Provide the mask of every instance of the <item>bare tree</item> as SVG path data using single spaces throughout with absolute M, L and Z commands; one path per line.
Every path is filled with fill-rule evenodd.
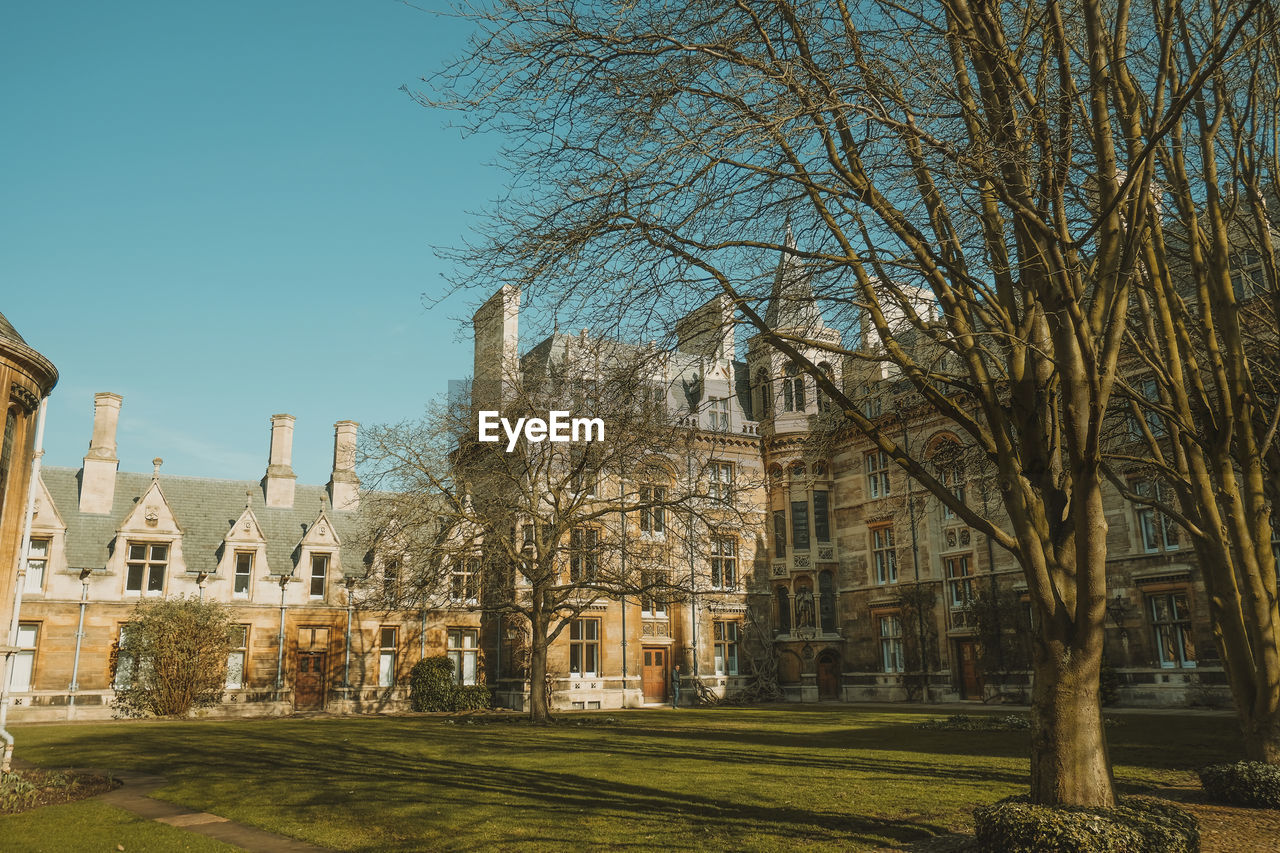
M 397 601 L 470 608 L 493 618 L 505 634 L 510 626 L 527 639 L 520 644 L 527 659 L 531 720 L 549 721 L 548 649 L 592 605 L 629 596 L 668 602 L 697 594 L 702 585 L 710 531 L 742 528 L 749 503 L 735 497 L 750 490 L 746 481 L 722 482 L 707 466 L 716 448 L 716 436 L 689 426 L 688 412 L 668 411 L 659 357 L 651 350 L 574 337 L 567 347 L 547 346 L 506 374 L 495 396 L 438 407 L 419 422 L 369 429 L 362 449 L 365 465 L 381 493 L 367 505 L 369 545 L 379 561 L 396 560 L 400 577 Z M 478 417 L 489 405 L 510 423 L 563 408 L 599 419 L 603 440 L 562 442 L 501 439 L 498 444 L 479 441 Z
M 1206 86 L 1195 91 L 1188 120 L 1171 126 L 1167 139 L 1153 149 L 1160 175 L 1156 191 L 1161 215 L 1150 218 L 1141 258 L 1143 272 L 1128 330 L 1126 359 L 1132 368 L 1118 399 L 1111 476 L 1131 502 L 1146 507 L 1143 539 L 1164 541 L 1173 525 L 1183 528 L 1198 557 L 1222 662 L 1234 696 L 1248 759 L 1280 764 L 1280 619 L 1276 591 L 1276 507 L 1280 507 L 1280 446 L 1276 442 L 1280 407 L 1280 281 L 1277 277 L 1277 183 L 1280 179 L 1280 47 L 1271 6 L 1244 30 L 1240 50 L 1212 69 Z M 1226 21 L 1224 8 L 1209 16 L 1193 8 L 1179 14 L 1171 47 L 1184 63 Z
M 1114 796 L 1097 690 L 1105 603 L 1102 429 L 1153 202 L 1154 147 L 1171 132 L 1258 6 L 1257 0 L 1156 3 L 925 2 L 746 0 L 739 2 L 583 4 L 566 0 L 505 0 L 477 19 L 481 29 L 463 59 L 439 80 L 445 92 L 422 100 L 466 111 L 468 123 L 504 134 L 513 176 L 510 196 L 493 210 L 489 240 L 466 253 L 472 286 L 512 280 L 582 316 L 643 333 L 693 293 L 724 292 L 753 330 L 809 373 L 852 424 L 976 529 L 1013 555 L 1025 573 L 1035 613 L 1032 796 L 1038 802 L 1111 806 Z M 886 363 L 989 458 L 1001 485 L 1003 523 L 957 501 L 924 464 L 858 410 L 846 392 L 805 356 L 816 348 L 854 360 Z M 812 286 L 794 292 L 846 336 L 778 334 L 757 308 L 765 295 L 759 274 L 782 257 L 802 266 Z M 1199 30 L 1174 52 L 1179 25 L 1189 17 L 1215 24 Z M 797 239 L 781 240 L 787 216 Z

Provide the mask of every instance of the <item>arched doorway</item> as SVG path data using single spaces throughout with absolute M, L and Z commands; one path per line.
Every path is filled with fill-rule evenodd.
M 816 663 L 818 695 L 820 700 L 840 700 L 840 655 L 833 650 L 827 649 L 818 656 Z

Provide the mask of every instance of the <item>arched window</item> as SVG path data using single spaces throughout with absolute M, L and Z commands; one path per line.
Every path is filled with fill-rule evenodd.
M 783 391 L 784 410 L 789 411 L 805 411 L 805 386 L 804 377 L 795 364 L 788 364 L 784 370 Z
M 831 410 L 832 406 L 831 401 L 827 394 L 819 386 L 817 390 L 817 407 L 819 412 L 826 412 Z M 824 361 L 819 363 L 817 366 L 827 379 L 834 382 L 834 372 L 832 367 L 829 363 Z
M 769 380 L 767 370 L 760 369 L 756 371 L 755 382 L 757 387 L 758 401 L 756 413 L 758 415 L 757 420 L 767 419 L 773 415 L 773 401 L 772 386 Z
M 779 633 L 784 634 L 791 634 L 791 617 L 790 604 L 788 592 L 786 586 L 778 586 L 776 590 L 777 622 Z
M 0 444 L 0 510 L 2 512 L 9 478 L 9 472 L 12 465 L 17 423 L 17 413 L 16 408 L 10 407 L 7 412 L 4 427 L 3 438 Z
M 833 573 L 829 570 L 824 570 L 819 575 L 819 613 L 821 629 L 824 634 L 837 633 L 836 610 L 836 597 Z

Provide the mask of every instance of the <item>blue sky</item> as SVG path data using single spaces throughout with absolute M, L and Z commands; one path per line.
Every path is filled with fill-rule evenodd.
M 0 214 L 0 310 L 62 373 L 49 406 L 45 464 L 79 465 L 90 436 L 93 392 L 110 390 L 125 396 L 118 439 L 122 470 L 149 471 L 152 456 L 164 457 L 166 473 L 256 479 L 265 470 L 271 413 L 295 414 L 294 467 L 303 483 L 328 480 L 334 421 L 389 422 L 414 416 L 453 379 L 470 375 L 470 347 L 456 321 L 472 307 L 458 300 L 427 311 L 421 294 L 441 292 L 445 269 L 432 246 L 458 244 L 502 185 L 491 138 L 464 139 L 445 114 L 417 106 L 398 88 L 436 70 L 463 48 L 470 25 L 392 0 L 184 3 L 123 1 L 12 4 L 0 29 L 0 105 L 7 129 L 0 137 L 4 203 Z

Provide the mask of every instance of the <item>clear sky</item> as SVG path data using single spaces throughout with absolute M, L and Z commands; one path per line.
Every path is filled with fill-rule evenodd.
M 0 194 L 0 309 L 32 346 L 54 361 L 62 377 L 49 403 L 45 464 L 78 466 L 89 441 L 94 391 L 113 391 L 124 396 L 118 439 L 122 470 L 149 471 L 152 457 L 163 456 L 165 473 L 251 479 L 265 472 L 271 413 L 297 416 L 293 461 L 301 483 L 328 480 L 334 421 L 348 418 L 367 424 L 412 418 L 453 379 L 469 376 L 471 351 L 456 322 L 474 307 L 458 300 L 427 310 L 421 296 L 442 291 L 444 267 L 432 247 L 458 243 L 502 185 L 491 138 L 463 139 L 444 113 L 423 109 L 402 92 L 462 50 L 470 25 L 392 0 L 229 0 L 213 3 L 67 1 L 8 5 L 0 29 Z

